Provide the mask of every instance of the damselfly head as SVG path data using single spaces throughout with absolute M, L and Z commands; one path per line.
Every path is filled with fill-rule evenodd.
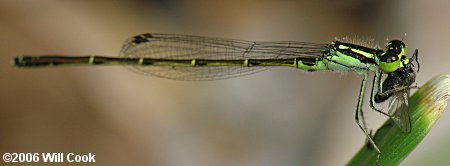
M 406 46 L 402 41 L 398 40 L 391 40 L 386 46 L 386 51 L 383 53 L 379 55 L 379 65 L 381 70 L 386 73 L 394 72 L 395 71 L 403 66 L 402 62 L 405 58 L 406 50 Z

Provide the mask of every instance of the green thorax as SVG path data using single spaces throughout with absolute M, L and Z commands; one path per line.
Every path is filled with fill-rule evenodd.
M 382 50 L 377 48 L 372 48 L 345 42 L 338 41 L 334 41 L 330 43 L 329 49 L 325 52 L 323 57 L 319 60 L 318 60 L 317 64 L 323 63 L 323 69 L 326 70 L 347 71 L 351 70 L 357 72 L 370 70 L 376 72 L 381 71 L 387 73 L 393 72 L 400 68 L 405 67 L 403 66 L 410 63 L 409 58 L 406 58 L 406 48 L 403 42 L 398 40 L 394 40 L 389 42 L 386 46 L 386 50 Z

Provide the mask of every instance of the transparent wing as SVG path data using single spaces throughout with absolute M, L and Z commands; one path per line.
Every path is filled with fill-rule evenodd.
M 324 51 L 328 49 L 328 44 L 317 44 L 302 42 L 294 42 L 290 41 L 282 42 L 255 42 L 240 40 L 184 35 L 164 34 L 143 34 L 131 38 L 126 41 L 120 53 L 120 57 L 141 58 L 178 59 L 190 60 L 195 59 L 229 60 L 258 59 L 274 59 L 300 57 L 320 57 Z M 239 76 L 261 71 L 271 67 L 256 66 L 252 67 L 238 66 L 219 66 L 215 67 L 207 66 L 185 67 L 159 66 L 131 66 L 132 70 L 145 74 L 166 78 L 180 80 L 212 80 L 221 79 Z
M 403 132 L 408 133 L 410 132 L 411 128 L 409 111 L 408 106 L 409 90 L 405 90 L 405 91 L 398 92 L 393 95 L 390 100 L 388 108 L 388 112 L 394 122 Z

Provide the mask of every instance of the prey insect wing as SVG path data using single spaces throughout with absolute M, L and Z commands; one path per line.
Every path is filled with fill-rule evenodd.
M 391 96 L 388 107 L 388 114 L 391 115 L 391 118 L 393 121 L 403 132 L 408 133 L 411 131 L 411 125 L 409 111 L 408 106 L 409 90 L 403 90 L 405 91 L 398 92 Z

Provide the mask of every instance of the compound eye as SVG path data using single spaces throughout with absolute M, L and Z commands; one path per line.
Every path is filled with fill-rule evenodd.
M 394 62 L 399 60 L 398 56 L 390 54 L 391 55 L 388 55 L 382 56 L 380 60 L 383 62 L 385 62 L 389 63 Z
M 387 49 L 387 51 L 397 54 L 401 53 L 402 49 L 406 47 L 406 46 L 402 41 L 398 40 L 394 40 L 390 41 L 386 47 Z
M 400 61 L 399 57 L 395 54 L 386 54 L 380 58 L 380 62 L 379 65 L 382 71 L 387 72 L 387 73 L 396 71 L 400 66 Z

